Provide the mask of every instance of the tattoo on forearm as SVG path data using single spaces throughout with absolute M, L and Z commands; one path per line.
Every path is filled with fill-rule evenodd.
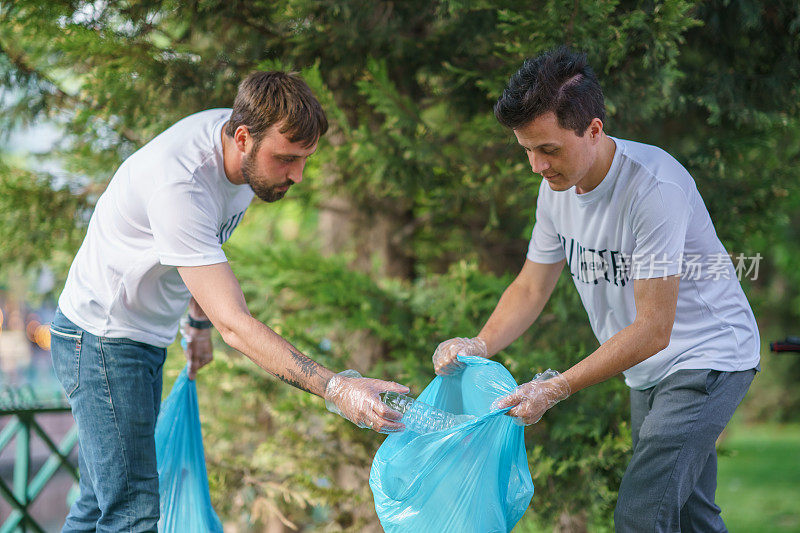
M 294 350 L 289 350 L 293 360 L 297 366 L 299 372 L 289 368 L 286 375 L 276 374 L 279 379 L 284 382 L 306 392 L 310 392 L 310 379 L 318 375 L 318 369 L 320 365 L 306 356 Z
M 288 384 L 306 392 L 310 392 L 310 390 L 295 378 L 294 373 L 290 371 L 288 376 L 277 374 L 276 375 L 280 380 Z
M 317 375 L 317 368 L 320 366 L 314 361 L 302 354 L 293 350 L 289 350 L 294 360 L 303 376 L 310 377 Z

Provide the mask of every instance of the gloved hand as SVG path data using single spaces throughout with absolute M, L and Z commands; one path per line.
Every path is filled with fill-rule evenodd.
M 181 342 L 188 365 L 188 379 L 194 380 L 199 369 L 208 364 L 213 360 L 213 349 L 210 329 L 199 329 L 190 327 L 187 322 L 182 322 L 180 328 L 182 338 Z
M 473 338 L 456 338 L 450 339 L 439 344 L 433 355 L 433 364 L 436 375 L 447 375 L 458 371 L 466 365 L 457 360 L 457 355 L 488 357 L 486 342 L 478 336 Z
M 515 422 L 520 425 L 529 425 L 537 423 L 546 411 L 571 394 L 571 389 L 567 379 L 557 372 L 549 369 L 544 372 L 536 375 L 533 380 L 517 387 L 513 393 L 495 400 L 492 405 L 492 409 L 501 409 L 514 406 L 507 414 L 513 417 Z
M 397 421 L 402 418 L 402 413 L 392 409 L 382 402 L 379 394 L 389 391 L 405 394 L 409 392 L 409 388 L 398 384 L 382 380 L 362 377 L 357 371 L 351 369 L 334 375 L 328 383 L 324 397 L 327 409 L 332 412 L 340 415 L 360 427 L 372 429 L 380 433 L 389 433 L 403 431 L 406 427 Z

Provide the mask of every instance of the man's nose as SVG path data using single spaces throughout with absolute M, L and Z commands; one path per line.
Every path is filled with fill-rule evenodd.
M 544 171 L 548 169 L 550 165 L 546 158 L 541 155 L 537 155 L 536 151 L 532 150 L 528 152 L 528 156 L 529 162 L 534 173 L 538 173 L 540 174 Z
M 302 181 L 303 173 L 306 161 L 302 160 L 303 161 L 299 161 L 292 166 L 287 177 L 294 183 L 299 183 Z

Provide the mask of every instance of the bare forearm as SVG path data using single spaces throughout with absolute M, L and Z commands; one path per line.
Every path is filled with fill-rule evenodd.
M 188 308 L 188 312 L 191 317 L 197 320 L 210 320 L 197 301 L 192 297 L 190 300 Z
M 647 359 L 668 346 L 676 312 L 679 284 L 680 280 L 678 276 L 638 280 L 634 281 L 634 298 L 637 311 L 636 317 L 631 325 L 623 329 L 600 346 L 596 351 L 562 374 L 568 380 L 573 393 L 584 388 L 607 379 Z
M 530 291 L 513 282 L 505 291 L 492 314 L 478 336 L 486 342 L 489 357 L 494 355 L 509 345 L 527 330 L 539 316 L 549 297 L 538 290 Z
M 669 341 L 668 336 L 666 340 L 661 332 L 643 322 L 639 323 L 635 322 L 618 332 L 591 354 L 562 374 L 569 382 L 572 393 L 587 387 L 606 380 L 626 370 L 650 357 L 666 347 Z
M 230 330 L 224 334 L 225 341 L 233 348 L 245 354 L 263 369 L 287 383 L 300 389 L 322 397 L 333 372 L 304 355 L 299 350 L 284 339 L 270 328 L 251 316 L 247 315 L 239 320 Z
M 326 387 L 333 373 L 307 357 L 271 329 L 250 315 L 241 288 L 229 266 L 226 262 L 196 267 L 178 267 L 179 273 L 194 298 L 190 302 L 190 312 L 204 312 L 213 323 L 227 344 L 246 355 L 267 372 L 296 387 L 324 397 Z

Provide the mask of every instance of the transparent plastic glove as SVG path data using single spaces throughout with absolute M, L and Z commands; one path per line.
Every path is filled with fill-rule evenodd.
M 190 327 L 188 323 L 182 322 L 180 328 L 182 338 L 181 345 L 184 350 L 185 356 L 188 363 L 188 379 L 195 380 L 198 370 L 210 363 L 213 359 L 213 349 L 210 329 L 199 329 Z
M 517 387 L 514 392 L 494 401 L 492 405 L 492 409 L 501 409 L 509 407 L 513 407 L 507 414 L 513 417 L 515 422 L 520 425 L 529 425 L 537 423 L 546 411 L 571 394 L 571 389 L 567 380 L 559 372 L 549 369 L 544 372 L 536 375 L 533 380 Z
M 433 356 L 433 364 L 436 375 L 446 375 L 454 373 L 460 370 L 464 367 L 463 363 L 457 360 L 457 355 L 488 357 L 486 342 L 478 336 L 473 338 L 456 338 L 450 339 L 439 344 Z
M 387 406 L 381 399 L 380 394 L 386 392 L 409 393 L 409 388 L 396 383 L 370 378 L 362 377 L 357 371 L 350 369 L 334 375 L 330 380 L 326 388 L 324 399 L 328 410 L 347 419 L 359 427 L 372 429 L 380 433 L 390 433 L 403 431 L 406 427 L 398 421 L 403 417 L 401 413 Z

